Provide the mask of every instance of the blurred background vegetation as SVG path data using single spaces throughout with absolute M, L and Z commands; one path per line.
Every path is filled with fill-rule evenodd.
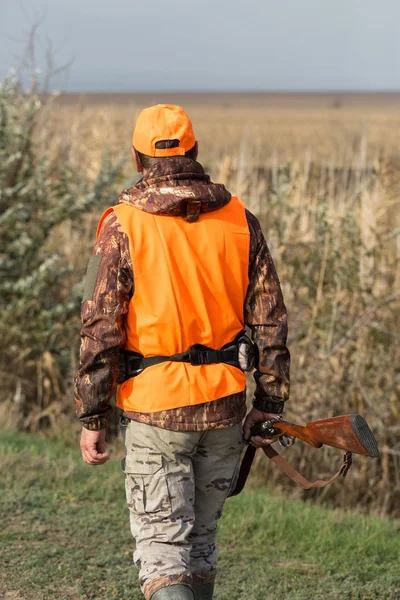
M 286 417 L 300 422 L 354 412 L 364 415 L 375 433 L 382 453 L 378 461 L 357 457 L 347 480 L 320 492 L 303 492 L 260 459 L 256 476 L 268 479 L 273 486 L 338 506 L 366 508 L 397 515 L 400 507 L 400 385 L 399 270 L 400 242 L 399 209 L 400 159 L 398 140 L 400 95 L 301 95 L 245 94 L 119 95 L 53 96 L 40 90 L 35 79 L 25 92 L 13 75 L 0 84 L 0 319 L 2 400 L 0 418 L 2 426 L 34 431 L 41 429 L 69 438 L 80 429 L 74 415 L 72 384 L 79 353 L 80 301 L 86 264 L 93 245 L 97 220 L 106 206 L 114 204 L 121 189 L 135 180 L 129 154 L 131 132 L 135 116 L 142 107 L 159 101 L 181 103 L 192 117 L 200 145 L 200 160 L 213 179 L 222 182 L 260 218 L 277 267 L 289 313 L 293 386 Z M 286 455 L 310 477 L 328 476 L 340 461 L 340 452 L 327 448 L 317 451 L 297 443 Z

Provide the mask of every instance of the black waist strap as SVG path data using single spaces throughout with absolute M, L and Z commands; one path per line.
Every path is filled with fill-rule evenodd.
M 193 346 L 188 352 L 180 353 L 170 356 L 159 356 L 144 358 L 142 359 L 143 368 L 145 368 L 168 361 L 177 362 L 185 362 L 195 366 L 205 365 L 217 363 L 226 363 L 236 366 L 235 362 L 237 353 L 236 350 L 214 350 L 203 345 L 202 349 L 196 349 Z
M 223 363 L 240 368 L 239 360 L 237 338 L 232 342 L 227 344 L 219 350 L 215 350 L 206 346 L 198 344 L 191 347 L 188 351 L 168 356 L 162 356 L 144 357 L 142 354 L 121 349 L 120 360 L 120 367 L 118 381 L 119 385 L 130 378 L 138 375 L 145 369 L 152 366 L 166 362 L 184 362 L 196 366 Z

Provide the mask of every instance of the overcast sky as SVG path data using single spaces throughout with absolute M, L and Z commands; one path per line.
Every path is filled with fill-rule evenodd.
M 67 80 L 57 84 L 67 90 L 119 91 L 174 90 L 321 90 L 342 89 L 361 90 L 400 90 L 400 0 L 0 0 L 0 77 L 4 76 L 10 66 L 17 65 L 23 44 L 23 34 L 45 9 L 46 17 L 40 29 L 40 47 L 48 35 L 59 50 L 58 61 L 75 58 Z

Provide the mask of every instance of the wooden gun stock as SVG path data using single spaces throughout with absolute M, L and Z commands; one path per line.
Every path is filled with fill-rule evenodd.
M 296 483 L 305 489 L 322 488 L 336 480 L 340 476 L 345 477 L 352 463 L 352 453 L 373 457 L 380 456 L 376 441 L 367 423 L 360 415 L 352 414 L 325 419 L 311 422 L 304 426 L 286 422 L 277 418 L 253 425 L 251 429 L 251 436 L 260 436 L 270 439 L 278 439 L 284 436 L 300 439 L 312 446 L 318 448 L 324 445 L 346 450 L 341 468 L 328 480 L 319 480 L 311 482 L 304 477 L 269 445 L 263 446 L 262 449 L 266 456 L 271 460 Z M 230 496 L 235 496 L 242 490 L 245 484 L 257 449 L 249 444 L 243 457 L 236 485 Z
M 302 440 L 313 447 L 319 447 L 325 445 L 345 450 L 349 452 L 363 455 L 373 457 L 379 456 L 379 450 L 375 439 L 367 423 L 360 415 L 353 414 L 341 416 L 310 422 L 305 426 L 289 423 L 285 421 L 267 422 L 253 426 L 252 431 L 252 435 L 260 435 L 266 438 L 278 438 L 284 435 L 294 437 Z

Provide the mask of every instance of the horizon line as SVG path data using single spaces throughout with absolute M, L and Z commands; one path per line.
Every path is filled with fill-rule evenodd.
M 345 94 L 400 94 L 400 88 L 394 89 L 387 89 L 304 89 L 300 90 L 292 89 L 276 89 L 272 90 L 252 89 L 226 89 L 228 90 L 212 89 L 186 90 L 185 89 L 131 90 L 93 90 L 89 89 L 83 90 L 58 90 L 61 95 L 74 94 L 134 94 L 138 95 L 161 94 L 230 94 L 266 94 L 277 95 L 282 94 L 292 95 L 296 94 L 301 95 L 314 94 L 312 95 Z

